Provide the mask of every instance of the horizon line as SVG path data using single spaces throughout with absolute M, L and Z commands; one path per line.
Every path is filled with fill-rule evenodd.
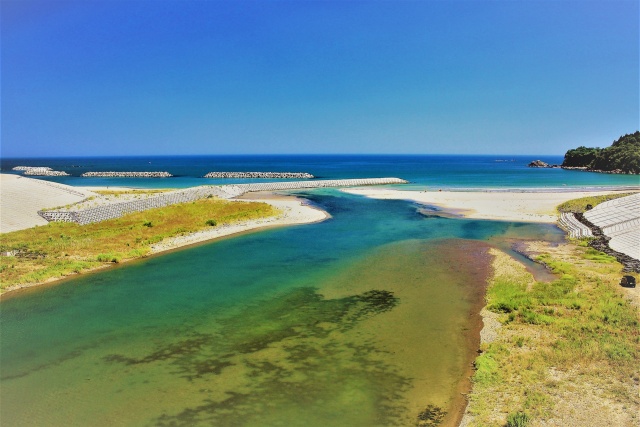
M 228 153 L 222 154 L 212 154 L 199 153 L 195 154 L 151 154 L 153 155 L 141 154 L 111 155 L 100 154 L 88 155 L 62 155 L 40 156 L 0 156 L 0 160 L 21 159 L 44 159 L 67 158 L 84 158 L 88 157 L 103 158 L 157 157 L 182 157 L 205 156 L 228 157 L 248 157 L 253 156 L 257 157 L 294 156 L 315 156 L 319 157 L 324 156 L 390 156 L 404 157 L 413 156 L 457 156 L 464 157 L 481 156 L 485 157 L 498 156 L 527 157 L 540 156 L 564 156 L 564 154 L 516 154 L 502 153 L 494 154 L 490 153 L 486 154 L 481 153 L 471 154 L 441 153 L 357 153 L 261 153 L 243 154 L 239 153 L 235 154 Z

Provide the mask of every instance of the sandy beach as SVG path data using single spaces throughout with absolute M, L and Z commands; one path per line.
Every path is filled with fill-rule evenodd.
M 378 199 L 387 199 L 410 200 L 422 204 L 435 207 L 448 213 L 468 218 L 507 221 L 515 221 L 545 223 L 555 223 L 558 219 L 555 207 L 566 201 L 579 198 L 626 191 L 564 191 L 560 192 L 548 191 L 533 192 L 503 191 L 412 191 L 377 188 L 351 188 L 340 190 L 347 193 Z

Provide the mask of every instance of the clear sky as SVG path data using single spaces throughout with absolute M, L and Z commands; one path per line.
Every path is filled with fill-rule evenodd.
M 70 0 L 1 0 L 1 156 L 295 153 L 560 154 L 579 145 L 606 146 L 621 135 L 639 130 L 639 1 L 627 1 L 308 1 Z

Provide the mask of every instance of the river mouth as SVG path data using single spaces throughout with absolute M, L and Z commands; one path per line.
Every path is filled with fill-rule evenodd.
M 487 250 L 491 236 L 506 235 L 513 224 L 424 217 L 409 202 L 362 199 L 328 191 L 311 199 L 333 216 L 323 223 L 264 231 L 151 258 L 102 273 L 89 275 L 2 302 L 1 420 L 3 425 L 182 426 L 214 425 L 233 426 L 455 426 L 465 404 L 462 393 L 468 390 L 472 364 L 479 344 L 480 314 L 490 263 Z

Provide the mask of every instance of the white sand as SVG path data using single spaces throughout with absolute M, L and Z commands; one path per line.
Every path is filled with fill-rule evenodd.
M 414 191 L 373 188 L 352 188 L 340 190 L 348 193 L 378 199 L 397 199 L 414 201 L 421 204 L 435 206 L 446 212 L 457 214 L 468 218 L 513 221 L 548 223 L 555 223 L 557 219 L 556 207 L 566 201 L 583 197 L 614 193 L 614 191 L 518 192 L 512 191 L 508 192 L 500 191 L 491 192 L 473 191 Z
M 21 176 L 13 174 L 0 174 L 0 233 L 4 233 L 49 224 L 46 220 L 38 215 L 39 210 L 72 204 L 94 195 L 92 192 L 79 188 Z

